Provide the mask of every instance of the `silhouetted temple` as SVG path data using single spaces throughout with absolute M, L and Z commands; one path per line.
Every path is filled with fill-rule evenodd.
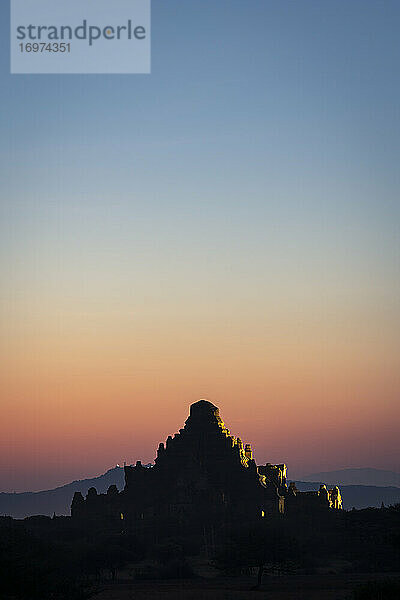
M 287 485 L 285 464 L 257 466 L 253 458 L 250 444 L 244 444 L 240 438 L 235 438 L 225 426 L 219 415 L 219 409 L 207 400 L 200 400 L 190 406 L 190 414 L 182 430 L 159 445 L 154 465 L 144 467 L 139 460 L 135 466 L 125 466 L 125 487 L 120 493 L 115 486 L 111 486 L 106 494 L 99 494 L 91 487 L 85 499 L 79 492 L 74 495 L 71 510 L 72 517 L 94 523 L 123 523 L 124 529 L 144 534 L 154 532 L 161 536 L 179 532 L 183 535 L 214 526 L 221 526 L 239 522 L 253 522 L 272 515 L 294 511 L 317 511 L 342 508 L 340 492 L 337 486 L 329 490 L 324 485 L 316 492 L 299 492 L 294 484 Z

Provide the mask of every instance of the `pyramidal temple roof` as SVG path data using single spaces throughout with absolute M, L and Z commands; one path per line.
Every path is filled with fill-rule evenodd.
M 190 415 L 203 413 L 204 414 L 211 414 L 215 415 L 217 412 L 219 415 L 219 409 L 209 401 L 205 399 L 201 399 L 190 406 Z
M 219 408 L 217 407 L 207 400 L 202 399 L 190 405 L 190 413 L 185 425 L 185 430 L 193 428 L 207 430 L 211 426 L 224 429 L 224 424 L 219 414 Z

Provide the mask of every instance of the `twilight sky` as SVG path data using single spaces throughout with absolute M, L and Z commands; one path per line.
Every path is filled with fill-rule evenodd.
M 253 444 L 257 462 L 286 462 L 292 476 L 336 468 L 366 466 L 399 470 L 400 374 L 400 170 L 400 94 L 399 51 L 400 3 L 396 0 L 153 0 L 153 71 L 151 76 L 9 76 L 8 8 L 1 3 L 0 70 L 0 331 L 0 491 L 41 489 L 103 472 L 116 463 L 153 460 L 158 443 L 182 426 L 191 403 L 204 396 L 219 406 L 230 431 Z

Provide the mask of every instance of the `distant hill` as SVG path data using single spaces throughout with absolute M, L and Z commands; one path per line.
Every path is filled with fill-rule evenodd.
M 359 509 L 371 507 L 380 507 L 382 503 L 386 506 L 400 503 L 400 487 L 352 485 L 340 485 L 340 488 L 343 501 L 343 508 L 347 510 L 354 508 Z M 297 488 L 301 491 L 309 491 L 318 489 L 320 484 L 326 482 L 312 482 L 296 481 Z
M 70 506 L 75 491 L 80 491 L 85 495 L 90 487 L 95 487 L 100 494 L 106 492 L 109 486 L 115 484 L 121 490 L 124 485 L 124 469 L 117 466 L 98 477 L 90 479 L 79 480 L 54 489 L 37 492 L 11 493 L 0 493 L 0 515 L 7 515 L 16 518 L 22 518 L 33 515 L 53 515 L 54 512 L 59 515 L 66 515 L 70 514 Z
M 358 485 L 373 486 L 396 487 L 400 487 L 400 474 L 392 471 L 369 468 L 353 468 L 334 471 L 315 473 L 300 478 L 302 481 L 309 482 L 321 481 L 330 485 Z
M 80 491 L 85 495 L 90 487 L 95 487 L 100 494 L 106 492 L 109 486 L 113 484 L 117 485 L 118 489 L 122 489 L 124 485 L 124 471 L 122 467 L 115 467 L 99 477 L 76 481 L 54 489 L 38 492 L 12 493 L 0 493 L 0 515 L 7 515 L 16 518 L 23 518 L 33 515 L 53 515 L 54 511 L 57 515 L 70 515 L 70 506 L 75 491 Z M 391 486 L 351 485 L 340 485 L 345 509 L 358 508 L 365 508 L 371 506 L 380 507 L 382 502 L 386 505 L 400 503 L 400 487 Z M 305 481 L 296 481 L 297 488 L 302 491 L 318 489 L 320 482 L 330 484 L 325 472 L 324 477 L 316 477 L 315 482 Z M 339 471 L 333 473 L 342 473 L 348 471 L 376 471 L 372 469 L 357 469 L 353 470 Z M 332 484 L 341 483 L 339 478 L 332 478 Z

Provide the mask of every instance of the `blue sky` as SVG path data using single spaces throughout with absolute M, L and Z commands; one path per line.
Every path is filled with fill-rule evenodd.
M 256 254 L 262 269 L 265 254 L 284 250 L 292 241 L 305 260 L 318 249 L 329 256 L 338 253 L 339 264 L 354 259 L 354 269 L 365 269 L 374 259 L 393 276 L 393 243 L 397 234 L 399 174 L 399 127 L 398 26 L 400 9 L 397 2 L 245 1 L 216 2 L 153 2 L 153 71 L 151 76 L 12 76 L 8 74 L 7 9 L 2 5 L 1 100 L 1 188 L 6 255 L 26 244 L 47 240 L 50 249 L 62 226 L 66 251 L 75 235 L 85 254 L 85 237 L 100 249 L 102 239 L 115 248 L 133 231 L 146 244 L 150 237 L 196 258 L 192 242 L 211 246 L 213 255 L 226 249 L 243 256 L 256 237 L 265 252 Z M 237 238 L 244 239 L 244 247 L 237 246 Z
M 17 76 L 8 75 L 7 10 L 2 5 L 1 120 L 2 192 L 6 210 L 15 211 L 9 219 L 27 220 L 33 235 L 31 211 L 45 217 L 53 220 L 52 211 L 59 209 L 67 222 L 74 205 L 92 207 L 99 215 L 117 203 L 117 216 L 151 218 L 161 236 L 165 217 L 172 227 L 189 232 L 211 225 L 224 237 L 224 219 L 246 225 L 249 232 L 270 214 L 272 221 L 286 227 L 287 220 L 312 224 L 332 219 L 376 228 L 381 223 L 390 230 L 397 215 L 399 132 L 398 22 L 400 9 L 397 2 L 239 1 L 216 2 L 153 2 L 153 72 L 151 76 Z

